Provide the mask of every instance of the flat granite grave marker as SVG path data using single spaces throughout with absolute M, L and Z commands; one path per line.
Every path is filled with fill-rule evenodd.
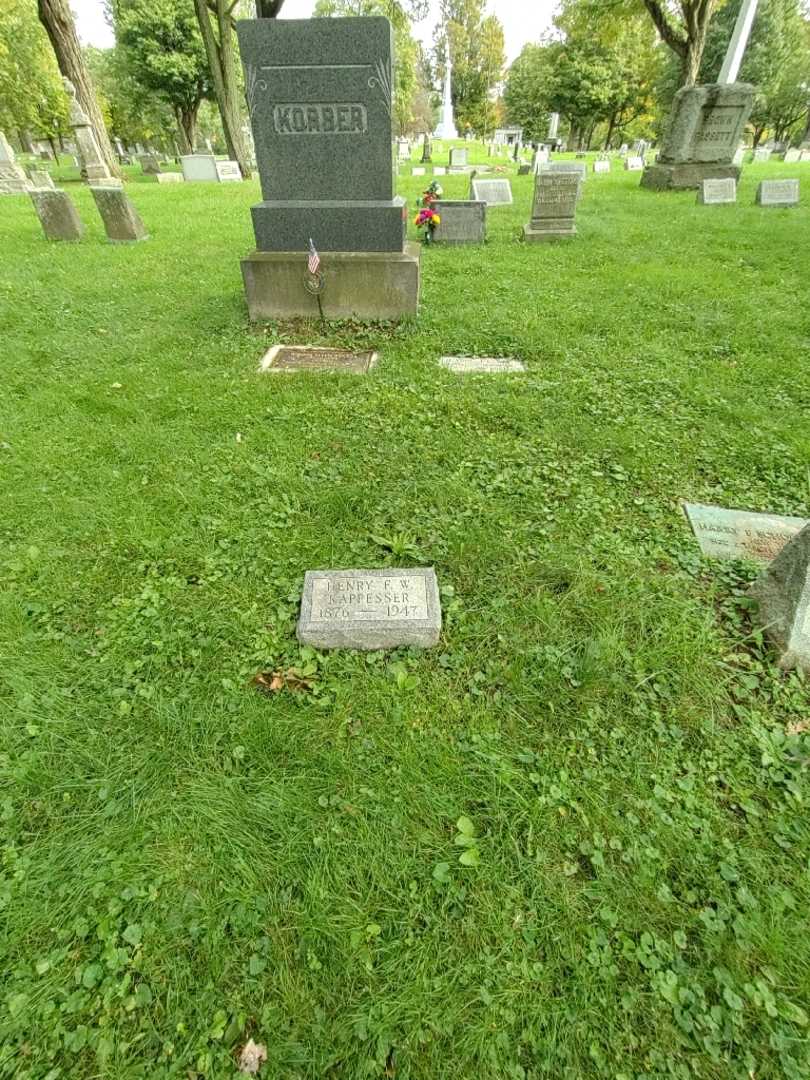
M 786 544 L 774 560 L 750 588 L 749 593 L 758 603 L 757 620 L 768 638 L 772 640 L 781 653 L 780 664 L 783 668 L 800 667 L 810 673 L 810 523 Z
M 191 154 L 180 156 L 180 162 L 183 176 L 186 182 L 219 182 L 216 158 L 210 154 Z
M 756 204 L 762 206 L 789 208 L 799 204 L 799 179 L 784 179 L 782 180 L 768 180 L 760 182 L 756 196 Z
M 260 372 L 281 373 L 316 372 L 329 373 L 366 374 L 377 364 L 378 354 L 372 351 L 353 353 L 346 350 L 320 347 L 278 345 L 271 348 L 265 355 L 259 368 Z
M 593 164 L 593 172 L 596 174 L 609 173 L 611 170 L 611 164 L 609 160 L 596 160 Z
M 440 224 L 436 227 L 432 242 L 449 244 L 484 243 L 486 239 L 486 214 L 487 204 L 482 201 L 438 201 L 433 205 L 441 219 Z
M 177 183 L 183 183 L 185 179 L 182 173 L 174 172 L 163 172 L 154 175 L 158 184 Z
M 442 166 L 433 166 L 433 174 L 436 176 L 441 176 L 446 175 L 447 171 L 446 167 Z
M 525 371 L 525 366 L 522 361 L 514 359 L 487 357 L 442 357 L 439 362 L 440 366 L 456 374 L 492 374 L 519 373 Z
M 489 206 L 500 205 L 510 205 L 513 201 L 511 186 L 508 179 L 483 179 L 473 176 L 471 180 L 471 187 L 470 200 L 483 202 Z
M 801 161 L 801 150 L 798 148 L 789 148 L 785 153 L 783 159 L 784 163 L 789 164 L 797 163 Z
M 65 191 L 51 187 L 30 190 L 30 195 L 45 236 L 49 241 L 77 242 L 82 239 L 84 229 L 74 205 Z
M 406 242 L 407 203 L 396 194 L 392 130 L 394 57 L 392 24 L 383 16 L 326 18 L 238 20 L 237 29 L 263 199 L 251 209 L 257 250 L 241 262 L 251 319 L 319 315 L 319 301 L 326 316 L 395 319 L 418 311 L 421 246 Z M 310 239 L 322 258 L 316 290 L 306 274 Z
M 108 238 L 113 243 L 130 243 L 148 239 L 148 235 L 139 214 L 125 192 L 120 188 L 93 185 L 91 188 L 96 206 L 103 221 Z
M 810 523 L 807 519 L 723 508 L 709 505 L 684 503 L 683 508 L 701 550 L 706 555 L 717 558 L 748 559 L 767 564 L 775 558 L 786 544 Z
M 627 171 L 641 171 L 644 167 L 644 158 L 638 155 L 630 155 L 625 159 L 624 168 Z
M 771 158 L 772 150 L 765 148 L 758 148 L 753 151 L 752 163 L 756 164 L 768 162 Z
M 241 182 L 243 178 L 240 167 L 237 161 L 216 161 L 215 166 L 217 175 L 217 179 L 221 182 Z
M 737 193 L 736 180 L 731 177 L 719 179 L 703 179 L 697 195 L 697 203 L 702 205 L 736 203 Z
M 339 648 L 367 650 L 390 649 L 402 646 L 429 648 L 438 644 L 441 630 L 441 609 L 437 579 L 433 568 L 405 568 L 407 569 L 306 571 L 297 636 L 301 643 L 324 649 Z
M 550 242 L 576 235 L 575 215 L 581 184 L 580 176 L 570 173 L 540 172 L 535 179 L 535 188 L 531 222 L 524 227 L 523 233 L 525 241 L 529 243 Z

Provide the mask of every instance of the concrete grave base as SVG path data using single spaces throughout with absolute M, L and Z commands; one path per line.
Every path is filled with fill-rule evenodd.
M 573 237 L 577 232 L 576 226 L 572 223 L 570 227 L 555 224 L 550 228 L 544 228 L 538 223 L 531 223 L 523 226 L 523 238 L 526 243 L 545 243 Z
M 321 254 L 321 271 L 325 285 L 320 295 L 324 316 L 333 319 L 353 317 L 371 320 L 397 320 L 417 313 L 420 290 L 420 244 L 408 242 L 402 252 L 330 252 Z M 306 254 L 302 251 L 284 252 L 255 251 L 241 262 L 249 315 L 251 321 L 299 317 L 319 318 L 318 297 L 307 290 L 306 283 L 308 278 Z
M 733 179 L 738 182 L 741 174 L 741 167 L 731 164 L 701 163 L 663 164 L 658 163 L 645 168 L 640 183 L 641 187 L 657 190 L 699 189 L 704 179 Z

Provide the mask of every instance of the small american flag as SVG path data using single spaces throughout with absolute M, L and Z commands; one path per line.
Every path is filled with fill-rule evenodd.
M 310 237 L 309 245 L 308 271 L 313 276 L 318 273 L 320 267 L 321 261 L 320 257 L 315 247 L 312 239 Z

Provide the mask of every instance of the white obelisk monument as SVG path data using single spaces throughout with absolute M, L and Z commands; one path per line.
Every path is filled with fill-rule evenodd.
M 442 118 L 434 134 L 434 138 L 441 139 L 458 139 L 459 135 L 455 124 L 453 112 L 451 77 L 452 69 L 449 44 L 449 38 L 445 38 L 445 63 L 446 67 L 442 113 Z

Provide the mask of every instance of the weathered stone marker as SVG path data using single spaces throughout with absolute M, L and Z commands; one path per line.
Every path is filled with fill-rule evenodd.
M 241 182 L 243 178 L 240 167 L 237 161 L 216 161 L 215 166 L 217 175 L 217 179 L 221 182 Z
M 241 20 L 237 26 L 263 198 L 252 210 L 257 251 L 241 262 L 251 319 L 319 315 L 319 300 L 326 316 L 395 319 L 418 311 L 420 245 L 406 242 L 407 205 L 395 192 L 392 145 L 393 31 L 388 19 L 376 16 L 302 20 L 272 19 Z M 310 238 L 322 259 L 317 284 L 306 278 Z
M 801 150 L 798 148 L 789 148 L 785 153 L 783 157 L 784 163 L 789 164 L 797 163 L 801 161 Z
M 779 554 L 785 545 L 807 526 L 810 521 L 797 517 L 783 516 L 729 509 L 708 505 L 683 503 L 683 508 L 702 552 L 710 557 L 721 558 L 745 558 L 767 564 Z
M 449 159 L 448 163 L 449 167 L 468 167 L 468 147 L 451 147 L 449 153 Z
M 484 243 L 486 239 L 486 214 L 487 204 L 482 201 L 438 201 L 433 205 L 441 220 L 435 230 L 433 239 L 435 243 L 455 244 L 477 244 Z
M 762 181 L 758 187 L 756 197 L 756 205 L 781 208 L 797 206 L 799 202 L 799 179 L 784 179 Z
M 609 173 L 611 170 L 611 162 L 607 159 L 593 161 L 593 172 L 596 174 Z
M 755 164 L 767 163 L 771 158 L 772 152 L 769 148 L 760 147 L 755 149 L 753 152 L 752 161 Z
M 510 182 L 506 179 L 484 179 L 475 176 L 471 177 L 471 188 L 470 197 L 471 201 L 480 201 L 489 206 L 498 205 L 511 205 L 513 200 Z
M 525 241 L 530 243 L 549 242 L 576 235 L 575 216 L 581 181 L 579 176 L 569 173 L 554 173 L 540 172 L 536 178 L 531 222 L 524 227 L 523 233 Z
M 154 176 L 158 184 L 184 183 L 184 177 L 182 173 L 174 172 L 162 172 Z
M 722 179 L 704 179 L 698 189 L 697 202 L 704 205 L 736 203 L 737 195 L 736 179 L 729 177 Z
M 538 172 L 547 172 L 561 174 L 575 175 L 583 182 L 587 179 L 587 163 L 580 161 L 547 161 L 539 166 Z
M 732 162 L 746 124 L 753 100 L 754 88 L 746 83 L 717 84 L 684 87 L 675 95 L 668 127 L 657 162 L 644 170 L 641 186 L 661 190 L 666 189 L 697 188 L 704 178 L 740 178 L 740 167 Z
M 406 569 L 310 571 L 306 572 L 297 636 L 302 643 L 321 648 L 343 648 L 369 650 L 390 649 L 405 645 L 429 648 L 438 644 L 441 628 L 441 608 L 437 581 L 434 568 L 410 568 Z
M 117 243 L 134 242 L 147 239 L 148 235 L 139 214 L 124 191 L 120 188 L 95 186 L 91 188 L 96 206 L 102 218 L 108 238 L 112 242 Z
M 810 523 L 787 544 L 750 589 L 750 594 L 759 604 L 758 619 L 766 634 L 781 652 L 780 665 L 785 668 L 800 667 L 810 673 Z
M 55 185 L 49 171 L 40 169 L 30 168 L 27 170 L 30 186 L 35 189 L 55 189 Z
M 84 229 L 75 207 L 65 191 L 52 188 L 39 188 L 30 190 L 30 196 L 46 238 L 51 241 L 77 242 L 82 238 Z
M 138 160 L 145 175 L 159 175 L 162 171 L 160 161 L 157 155 L 149 153 L 138 156 Z
M 17 164 L 15 155 L 3 132 L 0 132 L 0 194 L 21 194 L 27 192 L 29 185 L 24 170 Z
M 644 167 L 644 158 L 639 155 L 630 155 L 626 157 L 624 164 L 624 169 L 627 171 L 641 171 Z
M 184 179 L 188 182 L 219 182 L 219 175 L 217 169 L 217 162 L 213 154 L 191 154 L 181 156 L 180 163 Z
M 109 188 L 116 187 L 121 188 L 123 183 L 112 175 L 101 152 L 91 121 L 78 101 L 75 88 L 69 79 L 63 77 L 62 82 L 69 101 L 69 123 L 74 132 L 74 136 L 83 174 L 90 186 L 101 185 Z
M 370 350 L 355 353 L 340 349 L 306 346 L 277 345 L 272 347 L 263 357 L 259 370 L 263 373 L 289 373 L 310 372 L 327 373 L 366 374 L 377 364 L 378 354 Z
M 442 357 L 439 362 L 440 366 L 455 374 L 508 374 L 521 373 L 525 371 L 525 366 L 521 360 L 493 357 Z

